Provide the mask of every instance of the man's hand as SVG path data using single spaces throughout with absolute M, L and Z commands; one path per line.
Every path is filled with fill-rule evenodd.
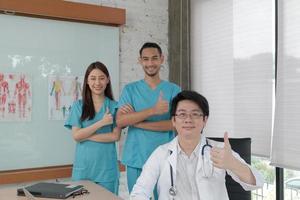
M 135 112 L 134 108 L 129 104 L 127 104 L 123 105 L 123 106 L 119 108 L 119 110 L 122 114 L 126 114 Z
M 230 143 L 228 138 L 228 134 L 226 131 L 224 134 L 224 146 L 223 148 L 213 147 L 210 154 L 211 155 L 211 159 L 213 163 L 213 167 L 214 166 L 221 169 L 228 169 L 230 170 L 234 168 L 235 158 L 234 157 L 232 154 L 232 151 Z
M 159 98 L 158 99 L 156 105 L 152 108 L 154 115 L 161 115 L 168 112 L 169 110 L 169 102 L 165 100 L 163 100 L 163 92 L 160 92 Z

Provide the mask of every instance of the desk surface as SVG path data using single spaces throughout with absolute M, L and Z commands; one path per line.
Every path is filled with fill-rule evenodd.
M 121 198 L 115 195 L 109 191 L 98 185 L 90 181 L 77 181 L 75 182 L 65 182 L 67 183 L 79 185 L 84 185 L 84 188 L 88 190 L 91 193 L 78 196 L 77 195 L 74 199 L 72 196 L 66 199 L 69 200 L 73 199 L 78 200 L 122 200 Z M 19 187 L 7 187 L 9 188 L 4 188 L 0 189 L 0 200 L 27 200 L 27 198 L 25 197 L 17 196 L 17 188 Z M 35 197 L 36 200 L 55 200 L 52 198 L 39 198 Z

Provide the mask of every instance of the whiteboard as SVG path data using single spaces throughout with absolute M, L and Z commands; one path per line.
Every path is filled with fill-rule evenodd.
M 62 76 L 83 76 L 88 65 L 97 60 L 102 62 L 108 67 L 110 74 L 115 98 L 119 97 L 119 27 L 114 27 L 81 23 L 34 18 L 0 14 L 0 72 L 7 74 L 24 74 L 30 78 L 32 98 L 31 100 L 32 106 L 30 121 L 0 121 L 0 171 L 8 170 L 54 166 L 72 164 L 74 159 L 75 143 L 71 136 L 71 131 L 63 128 L 64 120 L 49 120 L 48 113 L 48 77 L 57 75 Z M 10 95 L 13 95 L 13 91 L 10 91 Z

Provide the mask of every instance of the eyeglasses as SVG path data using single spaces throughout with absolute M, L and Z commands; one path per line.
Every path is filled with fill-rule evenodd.
M 86 189 L 82 189 L 78 191 L 73 193 L 72 196 L 74 199 L 77 195 L 78 196 L 86 194 L 89 194 L 90 192 Z
M 189 113 L 185 112 L 181 112 L 174 115 L 176 116 L 180 119 L 187 119 L 188 115 L 191 119 L 199 119 L 205 115 L 199 112 L 195 112 Z

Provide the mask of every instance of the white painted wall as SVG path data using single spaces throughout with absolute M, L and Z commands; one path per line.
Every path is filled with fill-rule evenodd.
M 161 47 L 166 58 L 161 71 L 161 77 L 164 79 L 168 79 L 168 69 L 169 71 L 167 55 L 168 57 L 168 0 L 69 0 L 75 2 L 86 3 L 105 6 L 121 8 L 126 9 L 126 24 L 120 27 L 120 91 L 124 86 L 124 85 L 135 80 L 142 79 L 144 74 L 142 68 L 138 63 L 139 50 L 144 42 L 151 41 L 158 43 Z

